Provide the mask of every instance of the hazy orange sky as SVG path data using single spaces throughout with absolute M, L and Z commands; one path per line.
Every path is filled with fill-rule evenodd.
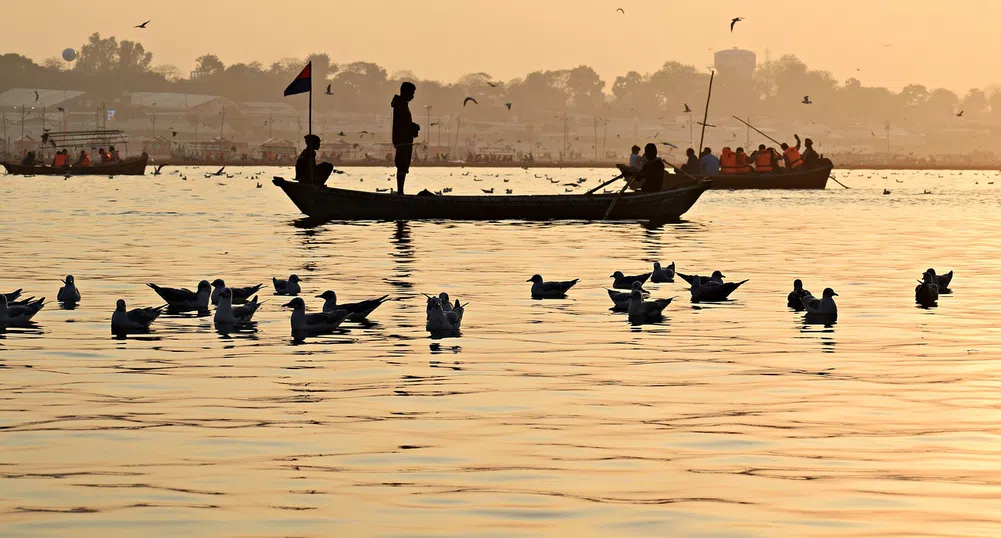
M 896 89 L 912 82 L 964 92 L 971 87 L 987 87 L 1001 81 L 1001 59 L 996 52 L 1001 6 L 1000 0 L 968 0 L 959 4 L 913 0 L 839 0 L 830 2 L 630 0 L 427 0 L 410 2 L 389 0 L 318 1 L 198 0 L 140 1 L 92 4 L 65 0 L 48 0 L 43 3 L 7 0 L 3 8 L 5 20 L 25 22 L 6 25 L 0 38 L 0 52 L 18 52 L 40 61 L 68 47 L 79 47 L 91 32 L 141 41 L 154 55 L 154 63 L 174 64 L 187 74 L 199 54 L 215 53 L 226 63 L 259 61 L 266 65 L 281 57 L 302 57 L 312 52 L 327 52 L 334 62 L 373 61 L 392 71 L 408 69 L 420 77 L 451 81 L 466 73 L 484 71 L 503 81 L 535 70 L 566 68 L 585 63 L 595 68 L 608 82 L 630 70 L 649 72 L 671 59 L 702 67 L 712 64 L 712 50 L 739 47 L 755 51 L 763 62 L 767 48 L 772 58 L 794 52 L 811 67 L 831 71 L 839 81 L 855 75 L 867 85 L 883 85 Z M 737 15 L 745 18 L 731 35 L 728 21 Z M 133 25 L 152 19 L 147 30 L 133 29 Z

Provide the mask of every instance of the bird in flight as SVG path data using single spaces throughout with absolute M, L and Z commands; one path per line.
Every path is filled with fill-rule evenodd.
M 511 110 L 513 103 L 509 102 L 508 103 L 504 103 L 504 106 L 509 110 Z
M 328 85 L 325 92 L 326 95 L 333 95 L 333 93 L 331 89 L 332 85 L 333 84 L 328 84 Z
M 472 102 L 478 105 L 478 102 L 472 97 L 466 97 L 463 101 L 463 107 L 465 107 L 467 103 L 471 101 Z
M 57 110 L 60 112 L 65 112 L 65 109 L 62 107 L 57 107 Z
M 499 84 L 501 83 L 496 83 L 488 81 L 487 83 L 491 88 L 495 88 L 501 85 Z
M 807 104 L 805 105 L 813 104 L 808 95 L 807 95 L 803 97 L 802 105 L 803 104 Z
M 135 28 L 140 28 L 145 29 L 149 23 L 150 22 L 152 21 L 148 20 L 139 25 L 135 26 Z
M 172 136 L 172 137 L 176 137 L 178 133 L 176 132 L 178 131 L 171 130 Z
M 668 146 L 672 148 L 677 149 L 677 146 L 671 143 L 662 141 L 661 140 L 660 144 Z
M 692 109 L 690 109 L 689 104 L 688 106 L 686 102 L 684 105 L 684 113 L 688 113 L 692 112 Z
M 736 23 L 745 20 L 741 17 L 737 17 L 732 19 L 730 25 L 730 30 L 732 34 L 734 27 Z
M 962 110 L 956 114 L 956 117 L 963 117 L 964 111 L 965 110 Z
M 347 135 L 342 131 L 341 131 L 337 133 L 337 136 L 343 137 Z
M 35 98 L 36 103 L 39 99 L 40 98 L 39 93 L 37 90 L 34 90 Z
M 625 12 L 623 8 L 622 8 L 617 8 L 616 12 L 621 12 L 624 16 Z

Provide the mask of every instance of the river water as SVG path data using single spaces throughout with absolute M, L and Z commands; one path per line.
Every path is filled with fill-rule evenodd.
M 651 229 L 640 224 L 379 222 L 303 227 L 296 209 L 269 180 L 278 170 L 247 168 L 205 179 L 203 168 L 155 177 L 2 178 L 0 290 L 53 298 L 64 274 L 74 273 L 84 299 L 75 311 L 50 304 L 35 317 L 36 327 L 0 332 L 0 521 L 3 536 L 215 535 L 220 536 L 996 536 L 1001 535 L 1001 317 L 997 299 L 1001 294 L 1001 176 L 996 172 L 837 172 L 851 190 L 707 192 L 682 223 Z M 317 311 L 325 288 L 347 301 L 388 294 L 395 299 L 372 314 L 373 325 L 346 324 L 340 333 L 293 343 L 283 299 L 263 292 L 256 331 L 219 335 L 208 318 L 164 316 L 151 334 L 112 339 L 108 322 L 118 297 L 133 307 L 160 304 L 145 282 L 187 287 L 218 277 L 242 286 L 300 274 L 308 306 Z M 750 279 L 724 304 L 692 305 L 684 284 L 647 285 L 656 297 L 678 297 L 661 323 L 635 327 L 607 308 L 611 272 L 643 273 L 656 259 L 702 275 L 720 268 L 730 280 Z M 542 175 L 591 187 L 610 175 L 606 170 L 426 169 L 414 169 L 409 188 L 563 193 Z M 826 286 L 839 292 L 840 320 L 833 326 L 808 325 L 784 303 L 795 277 L 817 294 Z M 469 301 L 461 337 L 433 341 L 424 330 L 424 291 Z M 928 311 L 913 305 L 914 282 L 927 267 L 956 271 L 952 294 Z M 565 300 L 531 301 L 527 280 L 535 272 L 549 279 L 582 279 Z M 331 183 L 369 190 L 390 187 L 390 169 L 350 169 Z

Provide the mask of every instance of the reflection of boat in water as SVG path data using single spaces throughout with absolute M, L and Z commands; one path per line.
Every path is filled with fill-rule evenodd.
M 409 219 L 476 220 L 602 220 L 616 194 L 575 195 L 435 196 L 400 195 L 357 191 L 295 182 L 276 177 L 274 181 L 301 211 L 312 218 L 324 220 L 386 220 Z M 672 189 L 654 193 L 628 193 L 621 196 L 608 220 L 639 220 L 655 222 L 675 222 L 694 205 L 703 192 L 709 188 L 709 181 L 700 181 Z
M 95 164 L 88 166 L 55 167 L 47 165 L 24 165 L 6 162 L 1 163 L 7 170 L 8 174 L 19 175 L 49 175 L 54 176 L 77 175 L 145 175 L 145 173 L 149 158 L 145 153 L 139 156 L 130 158 L 114 163 Z
M 823 159 L 818 167 L 806 170 L 787 173 L 737 174 L 724 174 L 708 176 L 695 176 L 701 179 L 709 179 L 713 182 L 711 188 L 716 190 L 729 189 L 825 189 L 834 164 L 829 159 Z M 688 176 L 670 173 L 665 175 L 665 185 L 669 187 L 677 187 L 692 183 L 692 179 Z

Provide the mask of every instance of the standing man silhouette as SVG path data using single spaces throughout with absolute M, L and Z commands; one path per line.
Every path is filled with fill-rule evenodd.
M 393 109 L 392 142 L 396 150 L 395 163 L 397 170 L 397 176 L 398 194 L 403 195 L 406 176 L 408 174 L 413 154 L 413 143 L 419 132 L 420 126 L 412 121 L 412 116 L 409 107 L 409 102 L 413 100 L 417 86 L 410 82 L 402 82 L 400 89 L 400 94 L 393 97 L 391 104 Z

